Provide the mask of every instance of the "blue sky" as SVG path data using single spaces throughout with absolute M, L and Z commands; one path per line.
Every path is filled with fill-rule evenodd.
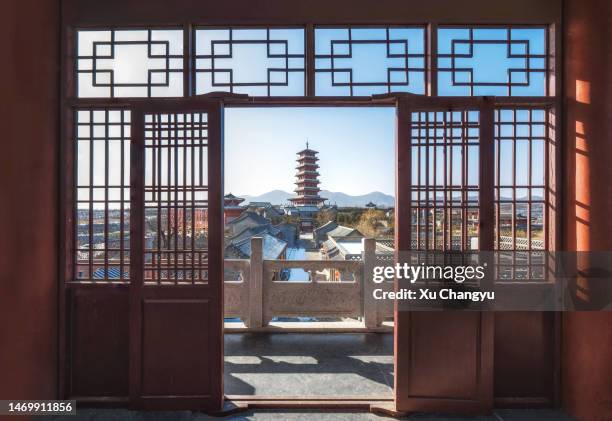
M 290 191 L 294 190 L 296 152 L 303 149 L 307 138 L 311 148 L 319 151 L 321 188 L 355 195 L 378 191 L 393 195 L 394 187 L 394 156 L 395 110 L 389 107 L 315 108 L 228 108 L 225 112 L 225 191 L 240 194 L 256 195 L 275 189 Z

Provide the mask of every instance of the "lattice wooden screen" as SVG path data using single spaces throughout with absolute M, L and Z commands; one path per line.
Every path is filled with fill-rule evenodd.
M 204 283 L 208 280 L 208 113 L 196 113 L 175 113 L 149 114 L 145 116 L 145 178 L 144 183 L 145 205 L 144 272 L 145 283 L 164 284 L 189 284 Z
M 76 204 L 75 209 L 75 272 L 73 278 L 78 281 L 109 282 L 121 282 L 129 279 L 130 245 L 130 111 L 114 109 L 81 109 L 76 112 L 75 171 Z

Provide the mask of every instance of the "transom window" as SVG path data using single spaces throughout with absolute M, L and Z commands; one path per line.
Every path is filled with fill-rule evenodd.
M 547 26 L 497 26 L 493 27 L 447 26 L 431 28 L 420 26 L 271 27 L 197 27 L 193 29 L 165 28 L 86 30 L 77 30 L 76 60 L 77 96 L 81 98 L 138 97 L 177 97 L 221 91 L 245 94 L 256 97 L 361 96 L 398 92 L 444 96 L 470 96 L 474 95 L 539 97 L 551 95 L 550 83 L 552 71 L 548 31 Z M 433 46 L 427 39 L 437 40 Z
M 145 29 L 141 30 L 79 30 L 77 40 L 77 57 L 76 61 L 77 71 L 78 96 L 83 98 L 94 97 L 174 97 L 183 95 L 183 32 L 179 30 L 166 30 Z
M 195 85 L 197 94 L 219 91 L 247 94 L 254 96 L 303 96 L 305 91 L 304 29 L 254 28 L 220 28 L 218 29 L 196 29 L 195 34 Z
M 426 66 L 425 32 L 424 28 L 394 27 L 350 27 L 348 28 L 316 28 L 315 33 L 315 77 L 316 95 L 325 96 L 365 96 L 393 92 L 410 92 L 420 94 L 425 94 Z
M 438 30 L 438 94 L 468 96 L 474 95 L 517 96 L 543 96 L 547 94 L 547 65 L 548 53 L 546 32 L 545 28 L 489 28 L 443 27 Z

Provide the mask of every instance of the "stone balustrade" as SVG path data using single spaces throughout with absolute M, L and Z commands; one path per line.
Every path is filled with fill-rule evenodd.
M 387 300 L 374 300 L 372 293 L 373 288 L 381 288 L 386 291 L 393 291 L 393 282 L 374 284 L 370 278 L 373 266 L 387 263 L 393 259 L 393 255 L 379 255 L 375 253 L 376 242 L 372 239 L 364 239 L 364 250 L 361 260 L 264 260 L 262 250 L 262 238 L 253 238 L 251 246 L 252 253 L 250 259 L 225 259 L 224 301 L 225 301 L 225 318 L 240 318 L 247 328 L 263 328 L 276 317 L 311 317 L 321 319 L 336 319 L 345 318 L 358 319 L 363 323 L 363 327 L 372 329 L 381 326 L 382 322 L 393 315 L 392 303 Z M 309 275 L 307 281 L 287 281 L 289 272 L 300 268 Z

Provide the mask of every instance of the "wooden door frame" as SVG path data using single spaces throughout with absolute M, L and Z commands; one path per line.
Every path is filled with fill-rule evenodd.
M 131 241 L 132 253 L 130 294 L 130 352 L 129 385 L 131 405 L 139 408 L 154 409 L 177 409 L 182 408 L 212 410 L 220 410 L 223 406 L 223 218 L 223 102 L 220 98 L 200 97 L 168 100 L 150 100 L 137 104 L 132 108 L 131 133 Z M 207 153 L 208 193 L 208 282 L 204 285 L 144 286 L 145 229 L 145 198 L 144 194 L 145 164 L 144 118 L 146 114 L 167 113 L 190 113 L 206 112 L 208 116 Z M 147 300 L 159 303 L 170 302 L 195 303 L 197 297 L 204 291 L 210 304 L 213 332 L 206 332 L 211 341 L 212 355 L 219 355 L 218 361 L 210 361 L 211 390 L 209 395 L 180 397 L 176 396 L 144 396 L 142 392 L 143 368 L 143 307 Z
M 412 150 L 412 113 L 421 111 L 428 112 L 478 110 L 479 116 L 479 249 L 493 251 L 494 237 L 494 209 L 492 205 L 494 201 L 494 99 L 487 97 L 443 98 L 429 97 L 419 98 L 412 96 L 400 96 L 397 103 L 396 156 L 396 189 L 395 244 L 396 261 L 401 260 L 400 253 L 412 249 Z M 395 368 L 394 385 L 395 407 L 397 411 L 440 411 L 472 413 L 489 413 L 493 407 L 493 332 L 494 314 L 487 312 L 475 313 L 478 318 L 474 327 L 477 333 L 475 346 L 478 350 L 475 385 L 476 391 L 473 399 L 460 399 L 448 396 L 428 396 L 412 392 L 410 386 L 411 371 L 415 344 L 412 343 L 413 319 L 417 317 L 425 317 L 429 315 L 400 310 L 397 300 L 394 304 L 394 362 Z M 397 278 L 395 284 L 396 289 L 400 288 Z M 433 314 L 433 318 L 439 317 L 441 313 Z
M 433 97 L 421 95 L 397 93 L 364 97 L 249 97 L 245 95 L 226 93 L 214 93 L 205 95 L 181 98 L 151 99 L 74 99 L 66 102 L 68 112 L 66 117 L 67 121 L 72 121 L 72 113 L 81 107 L 111 107 L 128 110 L 146 109 L 184 111 L 197 108 L 199 104 L 216 101 L 220 104 L 220 108 L 263 107 L 350 107 L 371 106 L 395 107 L 397 112 L 402 107 L 437 107 L 450 108 L 463 106 L 482 107 L 499 107 L 542 106 L 558 110 L 558 99 L 549 97 Z M 354 400 L 349 397 L 325 401 L 299 398 L 289 400 L 271 397 L 265 404 L 280 407 L 336 407 L 356 408 Z M 401 326 L 408 326 L 409 319 L 403 318 L 395 309 L 396 322 L 394 330 L 394 363 L 396 367 L 394 394 L 395 403 L 398 403 L 397 379 L 406 379 L 405 369 L 398 357 L 398 349 L 405 346 L 397 336 Z M 409 133 L 410 123 L 404 119 L 397 120 L 396 154 L 406 152 L 401 150 L 407 146 L 406 142 L 399 142 L 402 133 Z M 396 218 L 410 214 L 409 200 L 400 191 L 396 191 Z M 483 316 L 482 326 L 487 338 L 491 336 L 488 332 L 493 329 L 493 314 Z M 398 165 L 395 178 L 410 176 L 410 165 Z M 60 384 L 63 384 L 65 377 L 69 377 L 69 364 L 63 365 L 63 357 L 60 361 Z M 407 236 L 396 236 L 396 250 L 405 249 Z M 113 400 L 87 398 L 85 401 L 104 405 L 104 401 L 116 406 L 119 401 Z M 71 284 L 70 289 L 90 287 L 86 285 Z M 68 130 L 65 137 L 71 142 L 72 130 Z M 376 398 L 372 404 L 380 406 L 381 400 Z M 223 292 L 221 287 L 219 298 L 222 306 Z M 139 136 L 139 130 L 135 129 L 131 136 Z M 493 343 L 486 340 L 485 346 L 491 348 Z M 135 378 L 136 373 L 130 369 L 130 378 Z M 481 125 L 492 125 L 492 122 L 481 121 Z M 135 330 L 130 321 L 130 336 Z M 222 359 L 220 365 L 220 373 L 224 372 Z M 66 260 L 71 261 L 70 253 L 66 253 Z M 130 380 L 130 396 L 134 389 Z M 60 341 L 60 348 L 64 347 L 64 341 Z M 457 409 L 452 406 L 447 406 L 448 410 Z M 401 399 L 398 408 L 403 409 Z M 67 206 L 67 212 L 70 213 L 71 206 Z M 400 184 L 396 178 L 396 189 Z M 130 349 L 130 355 L 137 351 Z M 358 406 L 363 408 L 363 400 Z M 132 162 L 132 166 L 141 164 Z M 134 295 L 130 292 L 130 301 Z M 68 225 L 72 222 L 67 217 Z M 69 348 L 64 355 L 69 355 Z M 252 402 L 257 406 L 262 403 Z M 489 394 L 493 393 L 491 385 Z M 443 408 L 436 404 L 438 410 Z M 69 194 L 67 200 L 72 200 Z M 133 191 L 139 190 L 134 186 Z M 482 229 L 487 230 L 486 224 Z M 490 189 L 491 196 L 494 189 Z

